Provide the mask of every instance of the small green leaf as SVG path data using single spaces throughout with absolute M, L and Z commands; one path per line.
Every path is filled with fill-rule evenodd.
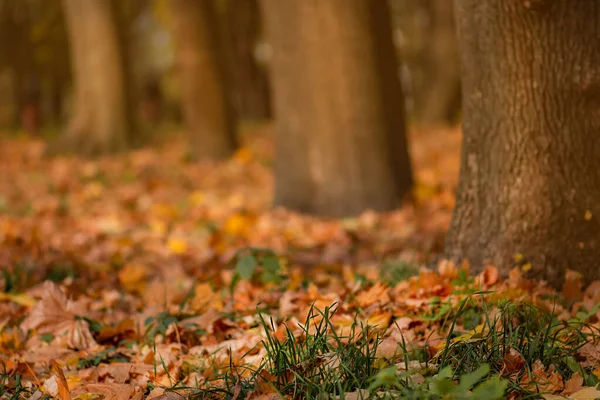
M 265 270 L 271 273 L 275 273 L 280 271 L 281 269 L 281 265 L 280 265 L 278 257 L 274 255 L 268 255 L 263 257 L 261 261 L 261 265 L 265 268 Z
M 54 338 L 54 335 L 51 333 L 44 333 L 46 334 L 42 334 L 40 337 L 41 340 L 49 344 L 51 343 Z
M 465 392 L 470 389 L 476 384 L 488 375 L 491 367 L 487 364 L 483 364 L 473 372 L 461 376 L 460 379 L 459 389 L 461 392 Z
M 368 390 L 372 392 L 382 387 L 394 387 L 399 385 L 396 366 L 390 366 L 380 370 L 372 379 L 371 377 L 372 382 L 368 389 Z
M 236 271 L 242 279 L 247 280 L 251 278 L 254 273 L 257 263 L 256 259 L 253 254 L 249 254 L 238 259 L 236 266 Z
M 471 394 L 470 398 L 475 399 L 500 400 L 505 398 L 505 392 L 508 385 L 508 381 L 503 379 L 502 380 L 495 376 L 490 379 L 476 386 L 473 390 Z
M 438 395 L 442 396 L 446 396 L 454 393 L 456 389 L 455 385 L 450 379 L 446 378 L 436 379 L 431 382 L 431 392 Z
M 282 280 L 280 276 L 277 274 L 269 271 L 265 271 L 261 276 L 261 282 L 265 284 L 270 283 L 279 284 Z

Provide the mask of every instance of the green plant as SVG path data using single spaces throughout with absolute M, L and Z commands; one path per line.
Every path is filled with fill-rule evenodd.
M 239 278 L 246 280 L 257 279 L 264 284 L 271 283 L 280 284 L 284 277 L 281 265 L 278 257 L 272 250 L 263 248 L 246 248 L 237 252 L 235 257 L 236 261 L 235 268 L 236 278 L 233 279 L 236 284 Z
M 505 367 L 504 361 L 511 350 L 516 351 L 523 359 L 524 365 L 532 366 L 539 359 L 546 368 L 552 366 L 566 380 L 576 372 L 580 373 L 588 384 L 596 384 L 599 380 L 591 373 L 593 368 L 582 368 L 573 357 L 579 348 L 589 341 L 598 339 L 597 330 L 589 325 L 583 330 L 584 324 L 580 322 L 560 322 L 553 313 L 544 311 L 527 303 L 508 301 L 501 301 L 494 315 L 486 308 L 490 305 L 483 300 L 481 305 L 483 322 L 476 332 L 453 332 L 457 323 L 468 309 L 467 305 L 473 300 L 470 296 L 461 302 L 450 328 L 449 335 L 452 339 L 447 341 L 445 346 L 434 358 L 442 368 L 450 366 L 457 376 L 470 373 L 485 365 L 489 365 L 493 373 L 502 373 Z M 529 391 L 518 386 L 518 381 L 513 381 L 510 388 L 528 396 Z
M 324 312 L 312 307 L 301 329 L 301 334 L 298 338 L 287 325 L 285 339 L 279 340 L 274 334 L 274 327 L 261 316 L 262 325 L 267 333 L 267 339 L 263 342 L 267 353 L 265 367 L 275 379 L 274 387 L 279 393 L 296 398 L 316 398 L 324 393 L 333 396 L 342 396 L 346 393 L 368 386 L 369 379 L 377 373 L 376 360 L 376 351 L 381 338 L 367 326 L 360 326 L 356 323 L 352 325 L 347 335 L 339 335 L 331 323 L 331 318 L 334 313 L 335 308 L 326 308 Z
M 398 261 L 386 260 L 381 268 L 380 273 L 380 279 L 388 284 L 392 287 L 403 281 L 407 281 L 410 277 L 418 275 L 419 271 L 419 267 L 415 265 L 402 260 Z
M 421 383 L 417 383 L 416 379 L 412 379 L 415 372 L 409 371 L 398 373 L 396 366 L 392 366 L 382 369 L 377 375 L 373 377 L 372 382 L 368 389 L 369 398 L 434 400 L 448 399 L 459 400 L 476 400 L 480 399 L 493 400 L 503 399 L 509 382 L 496 376 L 490 376 L 490 366 L 483 363 L 479 368 L 470 373 L 460 376 L 457 384 L 452 378 L 454 374 L 451 367 L 446 367 L 433 376 L 422 378 Z
M 79 362 L 79 367 L 82 368 L 95 367 L 103 363 L 109 364 L 112 363 L 120 363 L 129 362 L 130 360 L 128 356 L 117 351 L 116 347 L 111 347 L 100 351 L 89 357 L 80 359 Z

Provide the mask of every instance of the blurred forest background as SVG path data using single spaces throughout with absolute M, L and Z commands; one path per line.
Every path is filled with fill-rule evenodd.
M 405 126 L 446 126 L 456 124 L 460 116 L 460 86 L 452 3 L 445 0 L 350 1 L 338 8 L 338 2 L 281 2 L 269 0 L 0 0 L 0 131 L 47 139 L 46 155 L 72 153 L 84 156 L 101 156 L 183 137 L 189 144 L 190 160 L 224 160 L 243 146 L 245 127 L 265 126 L 274 143 L 274 204 L 310 214 L 339 217 L 357 215 L 366 210 L 385 211 L 395 209 L 414 184 Z
M 114 70 L 112 80 L 121 80 L 126 89 L 121 89 L 131 104 L 127 118 L 139 122 L 137 136 L 160 127 L 194 124 L 183 117 L 185 108 L 196 108 L 215 99 L 207 99 L 210 93 L 187 94 L 186 86 L 195 84 L 189 70 L 189 52 L 210 52 L 209 35 L 217 34 L 218 43 L 214 49 L 223 54 L 204 54 L 224 60 L 219 66 L 228 84 L 228 95 L 239 121 L 263 121 L 273 118 L 270 84 L 271 78 L 270 67 L 273 49 L 265 31 L 262 11 L 257 0 L 213 0 L 207 10 L 202 9 L 202 1 L 152 0 L 85 1 L 35 0 L 0 0 L 0 128 L 5 132 L 21 131 L 33 135 L 54 137 L 64 131 L 79 104 L 75 88 L 77 58 L 90 58 L 91 67 L 82 67 L 80 80 L 92 82 L 105 79 L 92 68 Z M 401 63 L 399 68 L 405 93 L 409 120 L 416 123 L 445 124 L 457 122 L 460 112 L 460 93 L 458 64 L 451 2 L 440 0 L 390 0 L 390 16 L 393 23 L 393 39 Z M 101 153 L 118 146 L 118 142 L 104 149 L 90 147 L 89 151 Z M 192 74 L 209 76 L 215 72 L 199 69 Z M 87 35 L 88 42 L 80 47 L 77 41 Z M 115 48 L 103 51 L 98 43 Z M 105 65 L 106 57 L 116 66 Z M 81 146 L 74 151 L 84 151 L 86 146 Z

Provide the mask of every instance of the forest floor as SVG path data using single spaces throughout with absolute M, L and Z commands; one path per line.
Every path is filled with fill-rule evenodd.
M 458 176 L 460 133 L 455 129 L 414 131 L 410 136 L 417 183 L 411 199 L 395 212 L 381 214 L 366 212 L 359 217 L 340 220 L 317 219 L 270 207 L 272 184 L 272 143 L 256 128 L 245 146 L 224 163 L 192 163 L 184 145 L 175 144 L 92 161 L 73 157 L 44 158 L 44 142 L 30 139 L 3 139 L 0 146 L 0 398 L 120 399 L 141 398 L 223 398 L 228 399 L 327 398 L 488 399 L 561 398 L 592 399 L 600 396 L 594 386 L 600 382 L 600 345 L 598 341 L 600 282 L 582 291 L 580 275 L 569 273 L 562 292 L 554 292 L 543 283 L 527 279 L 528 266 L 516 255 L 509 277 L 501 277 L 493 265 L 477 276 L 468 274 L 468 266 L 433 260 L 439 255 L 454 203 L 453 193 Z

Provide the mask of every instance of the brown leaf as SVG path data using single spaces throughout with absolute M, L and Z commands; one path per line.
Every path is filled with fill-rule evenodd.
M 578 391 L 582 389 L 583 382 L 583 378 L 579 373 L 575 373 L 570 379 L 565 382 L 565 387 L 562 393 L 564 395 L 569 395 Z
M 482 278 L 482 283 L 487 286 L 490 286 L 498 282 L 499 276 L 498 268 L 492 265 L 488 265 L 481 274 Z
M 68 300 L 64 294 L 57 285 L 50 281 L 44 282 L 42 297 L 38 303 L 34 307 L 22 323 L 21 328 L 25 330 L 35 329 L 40 334 L 50 333 L 66 341 L 68 347 L 76 349 L 88 349 L 97 345 L 89 330 L 89 326 L 87 322 L 77 317 L 73 311 L 75 308 L 75 304 Z
M 132 385 L 128 384 L 108 383 L 97 383 L 93 384 L 88 384 L 83 386 L 79 391 L 83 391 L 89 393 L 99 393 L 105 396 L 105 399 L 110 400 L 120 400 L 141 399 L 144 395 Z
M 574 301 L 583 299 L 583 294 L 582 290 L 583 286 L 583 275 L 576 271 L 568 269 L 565 275 L 565 281 L 562 288 L 561 293 L 567 301 Z
M 552 365 L 547 373 L 544 366 L 540 360 L 536 360 L 531 369 L 530 374 L 526 374 L 520 379 L 520 384 L 524 385 L 532 390 L 536 390 L 543 393 L 556 393 L 562 391 L 564 387 L 564 384 L 561 375 L 554 371 Z
M 525 360 L 522 354 L 515 349 L 511 347 L 504 357 L 503 362 L 503 366 L 502 370 L 509 375 L 515 372 L 521 371 L 521 370 L 525 364 Z

